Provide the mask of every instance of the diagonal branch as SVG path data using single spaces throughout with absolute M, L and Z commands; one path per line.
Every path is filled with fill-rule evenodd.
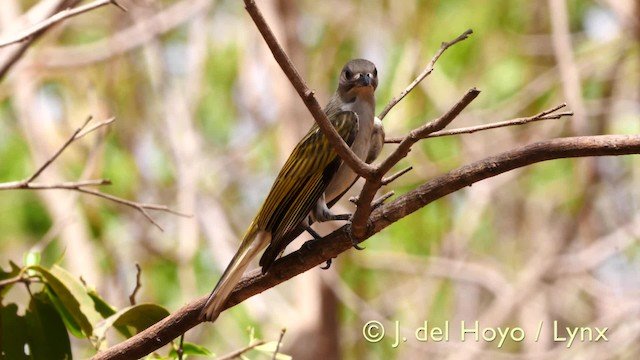
M 472 29 L 468 29 L 455 39 L 449 42 L 443 42 L 440 48 L 423 71 L 411 84 L 396 97 L 391 100 L 380 113 L 377 117 L 381 120 L 385 117 L 392 108 L 398 103 L 410 92 L 425 78 L 433 71 L 436 62 L 447 49 L 456 44 L 468 38 L 473 33 Z
M 0 39 L 0 48 L 13 44 L 22 42 L 29 39 L 36 34 L 66 19 L 98 8 L 107 5 L 112 4 L 124 11 L 126 11 L 126 9 L 114 0 L 97 0 L 93 2 L 76 8 L 67 8 L 42 21 L 37 23 L 22 31 L 9 37 L 8 39 Z
M 50 190 L 59 189 L 75 191 L 106 199 L 110 201 L 130 207 L 138 211 L 154 225 L 163 231 L 161 226 L 151 217 L 147 210 L 151 210 L 162 211 L 181 216 L 189 217 L 190 215 L 175 211 L 163 205 L 139 203 L 108 194 L 92 189 L 88 189 L 85 187 L 93 186 L 110 185 L 111 181 L 107 179 L 87 180 L 83 180 L 72 182 L 50 183 L 35 183 L 34 180 L 38 178 L 73 142 L 98 129 L 109 125 L 115 121 L 114 117 L 94 125 L 87 129 L 85 129 L 93 118 L 89 116 L 82 125 L 78 128 L 73 133 L 53 155 L 30 176 L 24 180 L 2 183 L 0 183 L 0 191 L 5 190 Z
M 273 33 L 256 4 L 254 0 L 244 0 L 246 10 L 250 15 L 271 51 L 275 59 L 301 98 L 321 130 L 331 143 L 342 160 L 361 177 L 368 179 L 373 177 L 374 168 L 356 156 L 340 136 L 330 122 L 314 96 L 314 92 L 309 89 L 292 62 L 286 54 Z
M 480 181 L 517 168 L 548 160 L 564 158 L 640 154 L 640 135 L 601 135 L 592 136 L 561 138 L 542 141 L 514 149 L 461 167 L 425 183 L 413 190 L 374 210 L 370 216 L 371 225 L 361 242 L 401 219 L 442 197 Z M 270 271 L 263 275 L 258 268 L 247 275 L 236 287 L 225 307 L 228 308 L 294 277 L 352 248 L 352 239 L 345 225 L 324 238 L 321 244 L 312 242 L 296 251 L 276 261 Z M 164 345 L 200 323 L 199 314 L 209 296 L 205 296 L 184 306 L 171 315 L 135 336 L 94 356 L 95 360 L 140 358 Z
M 529 117 L 519 118 L 487 124 L 447 130 L 437 131 L 430 134 L 425 137 L 426 138 L 446 136 L 455 135 L 466 134 L 503 127 L 528 124 L 532 122 L 544 120 L 552 120 L 559 119 L 566 116 L 572 116 L 574 112 L 568 111 L 566 112 L 554 113 L 559 110 L 566 107 L 566 103 L 564 103 Z M 399 138 L 391 138 L 385 139 L 385 143 L 400 143 L 405 137 L 401 137 Z

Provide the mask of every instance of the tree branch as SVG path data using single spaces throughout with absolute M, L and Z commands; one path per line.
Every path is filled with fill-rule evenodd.
M 564 158 L 640 154 L 640 135 L 602 135 L 592 136 L 561 138 L 543 141 L 517 148 L 461 167 L 425 183 L 413 190 L 374 210 L 370 217 L 370 224 L 365 235 L 359 242 L 363 241 L 397 221 L 409 215 L 434 201 L 477 182 L 517 168 L 548 160 Z M 312 242 L 296 251 L 276 261 L 269 273 L 262 275 L 260 269 L 256 269 L 245 276 L 235 289 L 226 305 L 226 309 L 319 265 L 352 248 L 352 240 L 346 225 L 323 238 L 322 243 Z M 209 295 L 207 295 L 181 308 L 171 315 L 135 336 L 94 356 L 93 360 L 140 358 L 166 344 L 186 331 L 200 323 L 199 315 Z
M 410 92 L 425 78 L 433 71 L 436 62 L 445 51 L 452 46 L 468 38 L 473 33 L 472 29 L 468 29 L 455 39 L 449 42 L 443 42 L 440 48 L 420 75 L 404 90 L 396 97 L 391 100 L 380 113 L 377 117 L 381 120 L 385 117 L 392 108 L 398 103 Z
M 85 188 L 89 186 L 111 185 L 111 181 L 106 179 L 88 180 L 84 180 L 73 182 L 51 183 L 33 183 L 73 142 L 100 128 L 111 124 L 116 119 L 112 117 L 85 130 L 92 119 L 90 115 L 81 126 L 74 131 L 74 132 L 54 154 L 30 176 L 23 180 L 4 183 L 0 183 L 0 191 L 5 190 L 45 190 L 62 189 L 75 191 L 103 198 L 132 208 L 138 211 L 154 225 L 162 231 L 162 227 L 151 217 L 147 210 L 152 210 L 168 212 L 176 215 L 188 217 L 189 215 L 175 211 L 163 205 L 139 203 L 108 194 L 95 190 Z
M 0 48 L 13 44 L 25 41 L 30 38 L 35 34 L 40 32 L 64 20 L 98 8 L 110 4 L 112 4 L 124 11 L 126 11 L 126 9 L 114 0 L 95 0 L 97 1 L 75 8 L 67 8 L 42 21 L 35 24 L 24 30 L 5 39 L 0 40 Z
M 492 129 L 509 126 L 522 125 L 532 122 L 546 120 L 559 119 L 566 116 L 572 116 L 573 112 L 569 111 L 567 112 L 553 113 L 567 106 L 566 103 L 564 103 L 529 117 L 520 118 L 504 121 L 480 125 L 461 128 L 447 130 L 437 131 L 427 135 L 425 138 L 437 137 L 472 133 Z M 405 137 L 400 137 L 398 138 L 391 138 L 385 139 L 385 143 L 400 143 Z

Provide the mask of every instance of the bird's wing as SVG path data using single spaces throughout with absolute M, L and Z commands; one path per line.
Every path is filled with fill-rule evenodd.
M 260 265 L 271 263 L 290 241 L 282 240 L 302 222 L 325 191 L 333 176 L 341 164 L 341 160 L 326 137 L 315 124 L 309 132 L 294 149 L 278 175 L 256 219 L 256 223 L 259 229 L 272 233 L 271 243 L 260 261 Z M 358 131 L 358 117 L 354 112 L 344 111 L 336 114 L 329 119 L 347 145 L 351 146 Z

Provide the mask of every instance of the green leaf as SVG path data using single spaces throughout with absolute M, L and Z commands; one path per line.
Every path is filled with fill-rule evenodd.
M 132 326 L 139 332 L 156 323 L 170 314 L 168 310 L 160 305 L 148 303 L 143 303 L 124 308 L 106 319 L 95 328 L 94 334 L 99 340 L 104 339 L 107 330 L 112 327 L 125 326 Z
M 93 326 L 102 320 L 102 318 L 96 309 L 93 299 L 90 297 L 86 288 L 81 282 L 61 267 L 55 265 L 49 270 L 41 266 L 30 266 L 29 269 L 33 269 L 41 274 L 49 287 L 48 295 L 62 316 L 66 325 L 73 325 L 74 321 L 80 327 L 85 337 L 90 337 L 93 333 Z M 73 330 L 77 327 L 73 326 L 69 328 L 75 336 L 79 335 Z
M 209 357 L 213 357 L 215 355 L 211 351 L 206 348 L 192 343 L 184 342 L 182 346 L 183 351 L 183 355 L 193 355 Z M 176 349 L 172 348 L 169 353 L 169 357 L 176 359 L 178 358 L 178 354 Z
M 28 252 L 24 254 L 24 262 L 25 266 L 39 265 L 40 263 L 41 257 L 41 253 L 39 252 Z
M 25 352 L 25 348 L 28 342 L 27 335 L 28 332 L 25 318 L 17 314 L 18 307 L 15 303 L 11 303 L 6 306 L 0 307 L 0 354 L 2 359 L 14 359 L 18 360 L 23 359 L 29 359 L 29 356 Z
M 93 299 L 96 309 L 104 319 L 106 319 L 111 316 L 115 314 L 117 310 L 106 302 L 95 290 L 90 290 L 88 293 L 91 298 Z M 118 331 L 127 338 L 133 336 L 132 332 L 125 326 L 114 326 Z
M 55 292 L 54 292 L 49 284 L 45 284 L 44 292 L 45 292 L 56 309 L 61 317 L 67 329 L 76 337 L 81 338 L 85 337 L 81 327 L 74 317 L 65 306 L 61 300 Z
M 28 311 L 25 316 L 28 329 L 28 335 L 29 349 L 31 353 L 31 359 L 37 360 L 60 359 L 71 359 L 72 355 L 69 337 L 64 324 L 56 308 L 45 293 L 41 292 L 34 295 L 31 299 Z

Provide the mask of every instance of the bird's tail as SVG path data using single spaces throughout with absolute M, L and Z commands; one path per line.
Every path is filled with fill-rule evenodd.
M 208 321 L 214 321 L 223 309 L 224 305 L 252 259 L 256 257 L 258 253 L 268 245 L 271 239 L 271 234 L 264 231 L 260 231 L 254 222 L 247 231 L 239 248 L 224 272 L 208 299 L 200 315 L 203 320 Z

